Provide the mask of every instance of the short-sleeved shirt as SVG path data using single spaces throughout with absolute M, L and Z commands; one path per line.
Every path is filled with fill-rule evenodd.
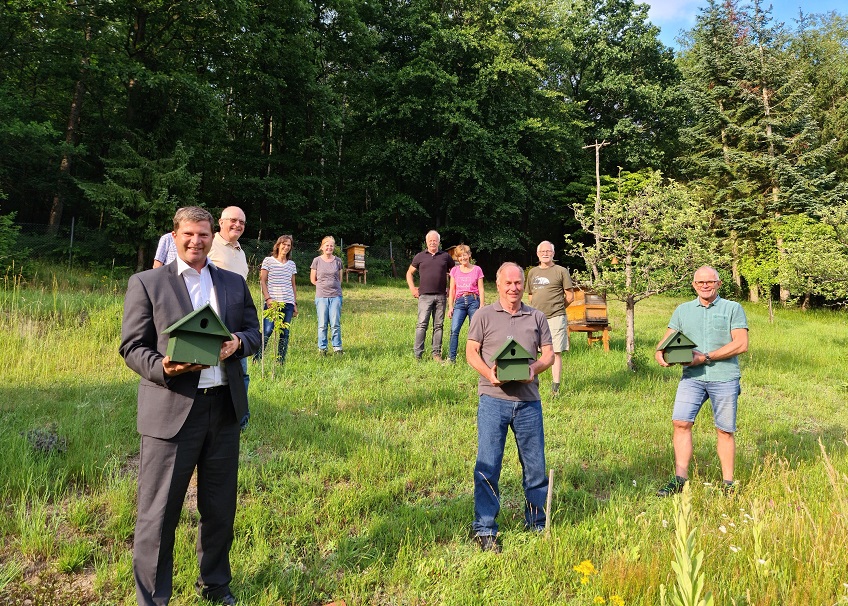
M 738 302 L 727 300 L 717 296 L 708 306 L 702 305 L 699 298 L 679 305 L 674 311 L 668 327 L 682 332 L 697 345 L 696 349 L 703 353 L 709 353 L 731 342 L 731 330 L 748 328 L 746 316 L 742 307 Z M 739 379 L 741 375 L 739 368 L 738 355 L 728 359 L 715 361 L 711 364 L 707 364 L 683 368 L 683 377 L 706 381 L 724 382 Z
M 545 268 L 538 266 L 531 268 L 527 277 L 527 293 L 532 296 L 532 306 L 541 311 L 549 318 L 566 315 L 565 296 L 565 291 L 573 288 L 573 284 L 567 269 L 557 265 Z
M 428 295 L 445 295 L 447 290 L 447 275 L 455 265 L 455 261 L 447 252 L 440 250 L 433 254 L 425 250 L 415 255 L 411 264 L 419 273 L 419 294 Z
M 229 242 L 220 235 L 220 232 L 216 232 L 208 257 L 217 267 L 223 269 L 231 271 L 240 275 L 246 280 L 249 271 L 245 253 L 238 242 L 233 243 Z
M 267 279 L 268 293 L 271 299 L 284 302 L 288 304 L 295 304 L 295 294 L 292 288 L 292 278 L 297 272 L 295 263 L 291 260 L 287 260 L 283 262 L 272 256 L 264 258 L 260 269 L 268 272 Z
M 547 320 L 543 313 L 522 303 L 519 312 L 512 315 L 504 309 L 498 300 L 492 304 L 482 307 L 473 315 L 468 334 L 468 340 L 481 343 L 481 357 L 489 367 L 494 365 L 493 355 L 511 338 L 518 342 L 528 352 L 536 352 L 544 345 L 552 345 L 552 339 Z M 478 381 L 478 394 L 491 396 L 496 398 L 517 401 L 540 401 L 538 377 L 534 377 L 533 383 L 525 383 L 511 381 L 496 387 L 480 374 Z
M 479 285 L 478 281 L 484 277 L 482 271 L 479 266 L 473 265 L 470 271 L 466 273 L 462 272 L 461 267 L 457 265 L 450 270 L 450 277 L 453 278 L 455 286 L 455 295 L 457 298 L 466 294 L 472 294 L 479 295 Z
M 159 261 L 162 265 L 166 265 L 177 258 L 177 244 L 174 240 L 174 234 L 170 232 L 163 234 L 159 239 L 159 243 L 156 247 L 156 254 L 152 256 L 155 261 Z
M 314 257 L 311 265 L 311 269 L 316 271 L 316 298 L 333 298 L 342 296 L 341 284 L 339 273 L 343 268 L 341 259 L 335 256 L 329 261 L 325 261 L 322 256 Z

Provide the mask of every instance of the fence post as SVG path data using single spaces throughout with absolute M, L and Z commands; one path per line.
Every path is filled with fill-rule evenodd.
M 72 217 L 71 226 L 70 237 L 69 254 L 69 258 L 68 267 L 70 271 L 72 262 L 72 255 L 74 235 L 75 217 Z

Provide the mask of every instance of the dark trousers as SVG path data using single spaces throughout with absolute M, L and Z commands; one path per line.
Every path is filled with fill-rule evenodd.
M 185 424 L 174 438 L 165 440 L 142 435 L 138 490 L 138 511 L 134 542 L 133 565 L 138 605 L 167 605 L 172 593 L 173 555 L 176 530 L 186 493 L 193 471 L 197 467 L 197 505 L 200 518 L 197 546 L 200 575 L 196 587 L 204 596 L 218 596 L 228 594 L 231 577 L 229 552 L 233 539 L 233 526 L 235 516 L 240 428 L 236 419 L 229 390 L 224 388 L 222 394 L 214 396 L 197 395 Z

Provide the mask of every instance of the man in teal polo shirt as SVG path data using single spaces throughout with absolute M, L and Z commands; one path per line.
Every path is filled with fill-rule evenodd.
M 717 295 L 721 284 L 717 270 L 705 265 L 695 272 L 692 284 L 698 297 L 677 307 L 672 316 L 666 333 L 660 343 L 676 331 L 681 331 L 698 346 L 693 352 L 693 361 L 684 367 L 674 403 L 673 419 L 673 444 L 675 456 L 675 477 L 656 493 L 661 498 L 680 492 L 688 479 L 688 468 L 693 453 L 692 430 L 696 415 L 708 398 L 711 402 L 717 435 L 717 453 L 720 461 L 725 491 L 732 491 L 734 476 L 736 416 L 738 396 L 740 392 L 740 375 L 738 355 L 748 350 L 748 326 L 744 311 L 738 302 L 723 299 Z M 669 366 L 663 358 L 663 352 L 658 348 L 654 358 L 663 367 Z

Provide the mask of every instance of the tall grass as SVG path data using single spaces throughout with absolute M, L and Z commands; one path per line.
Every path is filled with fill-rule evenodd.
M 338 598 L 350 604 L 596 604 L 658 605 L 660 584 L 673 585 L 675 510 L 671 500 L 658 500 L 653 493 L 672 473 L 670 412 L 680 369 L 662 369 L 651 362 L 652 350 L 679 299 L 653 298 L 636 306 L 638 373 L 625 370 L 622 309 L 612 305 L 612 351 L 607 354 L 574 335 L 559 399 L 550 399 L 550 373 L 542 378 L 548 465 L 556 470 L 551 537 L 523 533 L 521 470 L 513 444 L 508 444 L 502 480 L 502 555 L 480 553 L 468 538 L 473 505 L 471 476 L 476 452 L 476 374 L 466 364 L 415 363 L 412 352 L 416 305 L 402 281 L 373 285 L 345 284 L 342 322 L 345 356 L 324 358 L 317 354 L 315 314 L 309 284 L 299 284 L 300 316 L 292 321 L 288 363 L 274 369 L 250 363 L 252 419 L 242 441 L 236 540 L 233 548 L 234 590 L 246 604 L 324 604 Z M 81 603 L 130 604 L 134 602 L 130 564 L 138 439 L 135 429 L 136 377 L 117 356 L 123 293 L 113 282 L 97 289 L 84 279 L 40 275 L 40 280 L 7 278 L 0 296 L 0 326 L 7 344 L 0 370 L 0 436 L 5 447 L 0 455 L 0 597 L 12 602 L 34 596 L 33 578 L 50 574 L 77 585 Z M 746 306 L 751 328 L 751 352 L 743 358 L 743 393 L 740 401 L 736 496 L 724 497 L 709 409 L 695 423 L 690 523 L 705 554 L 701 571 L 716 604 L 848 604 L 848 529 L 845 354 L 848 332 L 843 313 L 778 310 L 771 325 L 765 308 Z M 188 503 L 178 536 L 174 605 L 194 604 L 196 511 Z M 27 431 L 49 428 L 68 441 L 65 452 L 40 452 L 26 439 Z M 574 568 L 588 560 L 596 573 L 586 576 Z

